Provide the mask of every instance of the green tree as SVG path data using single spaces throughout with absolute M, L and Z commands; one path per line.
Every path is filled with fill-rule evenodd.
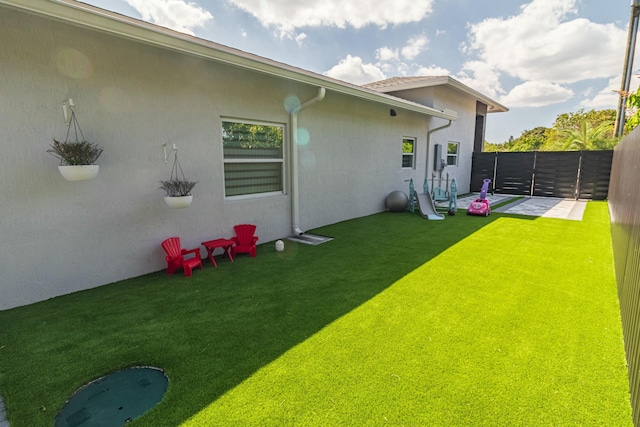
M 566 128 L 557 129 L 554 135 L 554 146 L 561 151 L 590 150 L 599 150 L 612 149 L 615 145 L 617 141 L 612 136 L 613 122 L 603 122 L 594 127 L 589 121 L 583 120 L 579 125 Z
M 507 151 L 507 149 L 503 146 L 506 144 L 496 144 L 485 141 L 484 144 L 484 152 L 500 152 Z
M 513 144 L 513 149 L 510 151 L 536 151 L 546 143 L 550 130 L 545 127 L 540 126 L 529 130 L 525 130 L 520 137 L 515 140 Z
M 636 127 L 640 124 L 640 86 L 635 93 L 629 94 L 627 101 L 627 115 L 625 123 L 625 131 L 630 132 Z
M 616 145 L 618 141 L 614 136 L 614 125 L 616 114 L 615 109 L 595 110 L 585 111 L 581 109 L 576 112 L 562 114 L 558 115 L 550 133 L 548 135 L 547 143 L 540 149 L 545 150 L 600 150 L 611 149 Z
M 558 115 L 552 127 L 548 128 L 540 126 L 525 131 L 517 138 L 510 137 L 508 141 L 501 144 L 495 144 L 485 143 L 485 151 L 491 152 L 500 151 L 516 152 L 527 151 L 592 150 L 612 149 L 617 143 L 617 139 L 613 135 L 613 125 L 617 112 L 613 109 L 583 111 L 582 109 L 575 112 L 565 113 Z M 638 105 L 638 123 L 640 123 L 640 89 L 638 95 L 634 100 Z
M 579 128 L 584 121 L 590 122 L 594 128 L 603 123 L 614 123 L 616 116 L 616 110 L 612 109 L 596 110 L 590 110 L 586 112 L 582 109 L 578 110 L 579 111 L 568 113 L 564 113 L 557 116 L 552 128 L 557 130 L 562 129 Z

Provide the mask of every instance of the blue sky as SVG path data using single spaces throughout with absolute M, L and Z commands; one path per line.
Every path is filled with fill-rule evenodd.
M 449 75 L 510 108 L 510 112 L 491 114 L 488 119 L 486 138 L 489 142 L 500 143 L 538 126 L 550 127 L 558 114 L 580 110 L 616 108 L 623 64 L 631 9 L 629 0 L 262 0 L 87 0 L 87 3 L 308 70 L 357 84 L 362 84 L 397 76 L 432 75 Z M 637 88 L 640 79 L 632 78 L 632 89 Z

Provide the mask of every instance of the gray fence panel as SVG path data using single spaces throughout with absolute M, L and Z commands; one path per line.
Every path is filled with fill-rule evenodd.
M 635 425 L 640 425 L 640 168 L 640 128 L 637 128 L 618 145 L 613 154 L 610 183 L 608 190 L 612 240 L 616 275 L 629 377 L 631 403 Z M 600 195 L 596 182 L 594 194 Z M 607 170 L 603 166 L 597 170 Z
M 574 198 L 576 194 L 577 179 L 580 162 L 581 152 L 537 152 L 536 157 L 533 195 L 540 196 L 570 198 Z
M 517 153 L 507 153 L 501 152 L 497 154 L 497 162 L 495 184 L 495 192 L 500 193 L 518 195 L 530 195 L 534 168 L 535 152 Z
M 484 179 L 492 179 L 492 192 L 519 195 L 529 195 L 553 197 L 602 200 L 607 199 L 613 151 L 584 151 L 580 152 L 561 152 L 473 153 L 470 191 L 479 192 Z
M 472 170 L 470 187 L 470 191 L 475 192 L 480 192 L 483 184 L 483 179 L 491 179 L 492 181 L 491 185 L 493 189 L 495 173 L 495 164 L 497 156 L 497 153 L 493 152 L 474 152 L 472 159 Z
M 613 151 L 584 151 L 582 157 L 579 193 L 579 198 L 583 199 L 604 200 L 608 197 L 609 184 L 613 155 Z

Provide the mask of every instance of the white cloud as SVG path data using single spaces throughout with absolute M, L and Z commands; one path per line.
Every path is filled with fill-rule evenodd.
M 401 24 L 411 22 L 418 22 L 431 13 L 434 0 L 380 0 L 373 5 L 369 0 L 326 0 L 322 1 L 312 0 L 229 0 L 241 9 L 253 15 L 265 26 L 275 26 L 285 32 L 291 32 L 297 28 L 325 26 L 333 26 L 341 28 L 348 26 L 356 28 L 361 28 L 371 24 L 384 28 L 390 25 Z
M 375 57 L 378 62 L 374 65 L 383 72 L 389 75 L 399 76 L 405 76 L 409 74 L 414 75 L 416 74 L 410 70 L 414 70 L 420 65 L 406 63 L 401 58 L 412 60 L 416 58 L 419 54 L 425 50 L 428 44 L 428 38 L 422 34 L 408 39 L 406 45 L 401 48 L 392 48 L 387 46 L 379 48 L 375 51 Z M 427 68 L 422 66 L 426 70 L 430 70 Z M 422 75 L 427 75 L 425 71 Z
M 470 61 L 463 64 L 462 71 L 455 76 L 458 81 L 492 98 L 497 99 L 498 95 L 505 93 L 500 83 L 500 73 L 488 63 L 480 61 Z
M 375 66 L 379 68 L 385 75 L 392 76 L 406 76 L 409 74 L 413 75 L 413 72 L 410 71 L 411 67 L 407 63 L 399 61 L 395 61 L 387 62 L 382 61 L 375 63 Z
M 382 61 L 399 60 L 399 54 L 397 49 L 392 49 L 387 47 L 383 47 L 376 50 L 376 59 Z
M 594 97 L 585 99 L 581 101 L 580 106 L 581 108 L 590 109 L 617 109 L 617 105 L 619 97 L 618 93 L 613 90 L 614 89 L 606 88 L 596 94 Z
M 340 62 L 329 70 L 324 73 L 328 76 L 337 79 L 352 83 L 357 85 L 361 85 L 384 79 L 386 78 L 382 70 L 374 64 L 364 64 L 361 58 L 348 55 L 345 59 L 340 60 Z
M 477 52 L 481 60 L 498 70 L 526 81 L 535 80 L 559 83 L 571 83 L 587 79 L 612 77 L 620 72 L 620 64 L 623 57 L 627 31 L 612 24 L 597 24 L 584 19 L 568 20 L 568 16 L 575 12 L 576 0 L 534 0 L 530 3 L 523 6 L 519 15 L 506 18 L 491 18 L 470 26 L 470 41 L 466 48 L 467 52 Z
M 529 81 L 516 86 L 506 95 L 501 98 L 499 101 L 509 107 L 541 107 L 564 102 L 572 98 L 574 94 L 572 90 L 555 83 L 539 81 Z
M 433 66 L 427 67 L 421 67 L 416 70 L 416 75 L 421 76 L 448 76 L 450 75 L 450 71 L 444 68 L 431 65 Z
M 308 37 L 305 33 L 299 33 L 295 38 L 295 40 L 299 47 L 303 45 L 303 41 Z
M 403 57 L 409 60 L 415 59 L 419 54 L 425 50 L 428 44 L 428 39 L 425 35 L 420 35 L 409 39 L 406 46 L 402 48 L 401 52 Z
M 194 35 L 193 29 L 202 27 L 209 21 L 213 19 L 211 13 L 192 2 L 188 2 L 181 0 L 124 0 L 131 6 L 139 12 L 143 20 L 184 33 Z
M 617 109 L 619 98 L 619 91 L 621 87 L 621 76 L 617 76 L 609 80 L 606 86 L 591 98 L 586 98 L 581 102 L 580 107 L 587 109 Z M 629 92 L 633 93 L 637 91 L 640 84 L 640 80 L 637 76 L 633 76 L 630 82 Z

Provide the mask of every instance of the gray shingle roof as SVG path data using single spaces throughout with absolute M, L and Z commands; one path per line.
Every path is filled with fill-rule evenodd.
M 363 87 L 370 89 L 377 90 L 384 88 L 390 88 L 407 84 L 411 84 L 423 82 L 431 82 L 434 80 L 443 79 L 447 79 L 448 76 L 415 76 L 413 77 L 394 77 L 387 79 L 363 85 Z
M 449 76 L 414 76 L 412 77 L 395 77 L 363 85 L 364 88 L 384 93 L 396 92 L 413 89 L 445 85 L 475 98 L 483 103 L 487 104 L 489 112 L 505 112 L 510 109 L 480 92 L 464 84 Z M 395 96 L 401 96 L 396 93 Z

